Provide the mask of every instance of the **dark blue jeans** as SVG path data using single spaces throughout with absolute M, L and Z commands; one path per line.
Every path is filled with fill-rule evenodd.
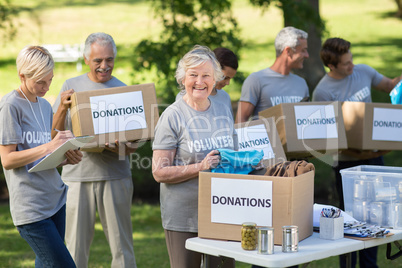
M 64 243 L 65 227 L 66 209 L 65 204 L 56 214 L 51 217 L 41 221 L 29 224 L 17 226 L 17 228 L 22 238 L 27 241 L 27 242 L 36 254 L 35 267 L 63 267 L 68 268 L 76 266 L 71 256 Z
M 339 171 L 342 169 L 348 168 L 361 165 L 376 165 L 383 166 L 384 164 L 382 155 L 381 157 L 370 159 L 355 161 L 339 161 L 337 166 L 332 168 L 334 169 L 336 180 L 336 188 L 338 193 L 340 204 L 339 208 L 344 210 L 343 190 L 342 185 L 342 180 L 341 175 Z M 359 261 L 360 267 L 374 268 L 378 267 L 376 263 L 377 263 L 377 255 L 378 247 L 373 247 L 359 251 Z M 356 252 L 352 252 L 351 260 L 352 264 L 352 268 L 356 266 L 357 258 Z M 340 255 L 340 265 L 342 268 L 346 267 L 346 255 Z

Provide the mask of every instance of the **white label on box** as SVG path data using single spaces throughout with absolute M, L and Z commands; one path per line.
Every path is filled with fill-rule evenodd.
M 237 134 L 238 138 L 239 151 L 245 151 L 254 149 L 257 150 L 263 150 L 264 155 L 262 159 L 269 159 L 276 158 L 272 148 L 271 143 L 268 136 L 266 128 L 264 124 L 259 124 L 261 125 L 250 126 L 236 129 Z
M 131 92 L 90 97 L 91 112 L 92 116 L 94 131 L 95 134 L 101 134 L 147 128 L 142 93 L 140 90 L 135 92 Z
M 378 108 L 374 107 L 373 114 L 373 127 L 372 140 L 391 141 L 402 141 L 402 110 L 398 109 Z
M 260 226 L 272 226 L 272 181 L 258 180 L 229 179 L 212 177 L 211 180 L 211 222 L 217 223 L 236 224 L 241 224 L 244 222 L 254 222 Z
M 337 126 L 336 121 L 334 107 L 333 105 L 300 105 L 294 107 L 296 121 L 297 135 L 298 139 L 323 139 L 338 138 Z

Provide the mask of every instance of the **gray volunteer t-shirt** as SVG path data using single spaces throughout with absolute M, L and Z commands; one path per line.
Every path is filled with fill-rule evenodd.
M 313 93 L 312 101 L 344 101 L 367 102 L 372 102 L 371 95 L 371 87 L 379 84 L 383 78 L 383 76 L 370 66 L 361 64 L 354 67 L 352 74 L 342 79 L 336 79 L 332 78 L 327 74 L 320 80 Z M 355 161 L 360 159 L 340 153 L 333 155 L 334 165 L 336 165 L 338 161 Z
M 247 77 L 242 86 L 240 101 L 252 103 L 255 106 L 253 118 L 256 119 L 259 112 L 276 105 L 283 103 L 294 103 L 299 102 L 304 98 L 309 96 L 309 90 L 306 81 L 302 78 L 292 73 L 285 75 L 280 74 L 268 68 L 267 68 L 260 71 L 252 73 Z
M 53 216 L 66 202 L 67 187 L 61 179 L 57 169 L 51 169 L 43 171 L 28 173 L 28 170 L 42 159 L 38 160 L 25 166 L 8 170 L 3 169 L 5 176 L 7 185 L 9 192 L 10 210 L 13 221 L 16 226 L 37 222 Z M 17 151 L 21 151 L 33 148 L 51 141 L 51 128 L 53 115 L 51 106 L 45 99 L 38 97 L 38 102 L 30 102 L 32 109 L 26 99 L 20 96 L 18 92 L 15 90 L 2 97 L 0 104 L 0 145 L 6 145 L 17 144 Z
M 163 112 L 157 124 L 155 131 L 155 138 L 153 144 L 153 150 L 167 150 L 176 149 L 176 153 L 173 164 L 174 166 L 183 165 L 187 165 L 201 162 L 209 152 L 215 149 L 223 148 L 234 149 L 237 140 L 234 136 L 235 131 L 234 128 L 233 118 L 228 108 L 211 99 L 211 106 L 205 111 L 202 112 L 192 109 L 181 97 Z M 162 220 L 162 224 L 164 229 L 175 231 L 190 232 L 198 232 L 198 177 L 181 183 L 173 184 L 160 183 L 160 197 Z
M 221 103 L 226 104 L 229 108 L 232 114 L 232 118 L 233 116 L 233 111 L 230 97 L 228 93 L 225 90 L 221 89 L 217 89 L 217 94 L 213 95 L 209 95 L 209 98 Z M 181 98 L 187 93 L 183 90 L 181 90 L 176 96 L 176 101 L 180 98 Z
M 63 167 L 62 174 L 62 179 L 65 181 L 96 181 L 120 179 L 131 177 L 131 171 L 128 156 L 124 157 L 124 160 L 120 160 L 118 154 L 106 150 L 104 150 L 100 153 L 88 152 L 83 152 L 83 159 L 78 165 L 68 165 Z M 72 89 L 77 92 L 102 89 L 107 88 L 125 86 L 123 82 L 114 77 L 110 80 L 104 83 L 96 83 L 89 79 L 88 74 L 84 74 L 77 77 L 66 80 L 53 106 L 53 111 L 56 112 L 60 104 L 60 100 L 61 92 Z M 72 126 L 70 113 L 68 112 L 66 119 L 66 129 L 72 130 Z
M 384 76 L 371 67 L 363 64 L 355 66 L 352 74 L 342 79 L 336 79 L 332 78 L 327 74 L 320 80 L 313 93 L 313 101 L 346 101 L 367 102 L 371 102 L 371 87 L 379 84 Z

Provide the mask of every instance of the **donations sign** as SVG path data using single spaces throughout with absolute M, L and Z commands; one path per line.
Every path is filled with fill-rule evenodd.
M 296 121 L 297 137 L 299 140 L 304 139 L 323 139 L 338 138 L 338 132 L 337 130 L 335 113 L 333 105 L 300 105 L 298 106 L 294 106 L 295 117 Z
M 272 226 L 272 181 L 255 180 L 230 179 L 211 177 L 211 222 L 216 223 L 236 224 L 240 225 L 244 222 L 254 222 L 260 226 Z
M 402 141 L 402 110 L 398 109 L 378 108 L 374 106 L 373 113 L 373 125 L 372 140 L 391 141 Z
M 275 158 L 275 154 L 271 145 L 268 135 L 267 130 L 264 124 L 260 124 L 258 125 L 250 126 L 236 129 L 237 134 L 238 138 L 238 151 L 257 150 L 263 150 L 264 155 L 262 159 L 270 159 Z
M 96 135 L 101 134 L 147 128 L 146 117 L 145 117 L 143 97 L 141 91 L 137 91 L 135 92 L 131 92 L 114 94 L 97 96 L 91 96 L 90 99 L 91 110 L 94 132 Z

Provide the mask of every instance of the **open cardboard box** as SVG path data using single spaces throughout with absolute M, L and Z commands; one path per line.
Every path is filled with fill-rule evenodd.
M 75 136 L 84 136 L 86 135 L 95 136 L 94 141 L 86 145 L 83 150 L 91 150 L 91 148 L 95 151 L 100 148 L 104 147 L 106 143 L 114 144 L 117 139 L 120 143 L 129 142 L 136 142 L 148 140 L 154 137 L 154 129 L 159 118 L 159 115 L 154 83 L 145 84 L 86 91 L 74 93 L 71 97 L 72 102 L 70 111 L 71 115 L 73 132 Z
M 353 149 L 368 150 L 402 150 L 402 105 L 395 105 L 387 103 L 375 103 L 353 102 L 343 102 L 342 104 L 343 118 L 347 137 L 348 147 Z
M 238 222 L 230 224 L 212 221 L 213 216 L 212 212 L 216 205 L 211 193 L 215 193 L 215 182 L 225 182 L 221 180 L 226 180 L 230 183 L 234 180 L 239 180 L 239 183 L 252 184 L 250 181 L 271 182 L 272 188 L 272 198 L 269 202 L 272 206 L 263 209 L 268 217 L 272 216 L 272 226 L 274 229 L 274 243 L 278 245 L 282 245 L 282 226 L 293 225 L 298 226 L 299 240 L 302 240 L 312 235 L 313 231 L 313 209 L 314 187 L 314 170 L 295 177 L 279 177 L 259 175 L 257 174 L 264 174 L 266 170 L 261 170 L 254 175 L 246 175 L 215 173 L 205 171 L 199 173 L 199 191 L 198 214 L 198 236 L 202 238 L 241 241 L 241 226 L 243 222 L 250 221 L 251 216 L 250 213 L 255 209 L 246 207 L 246 213 L 243 215 L 238 215 Z M 226 187 L 224 196 L 232 196 L 243 190 L 230 187 Z M 261 189 L 253 188 L 252 190 L 261 195 L 269 197 L 270 193 L 261 192 Z M 231 216 L 229 216 L 228 222 L 232 222 Z M 226 209 L 238 209 L 233 207 Z
M 322 156 L 322 154 L 330 154 L 347 148 L 347 143 L 345 129 L 343 121 L 341 102 L 301 102 L 299 103 L 283 103 L 259 112 L 259 116 L 264 118 L 273 117 L 285 152 L 288 157 L 295 157 Z
M 262 118 L 257 120 L 249 121 L 242 123 L 236 124 L 235 127 L 237 133 L 239 144 L 238 151 L 249 150 L 263 150 L 264 154 L 262 162 L 263 166 L 267 167 L 287 160 L 273 118 Z

